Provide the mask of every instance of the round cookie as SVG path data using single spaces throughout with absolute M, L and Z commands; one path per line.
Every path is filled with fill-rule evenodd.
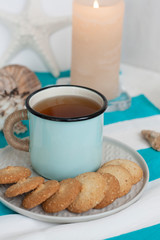
M 119 182 L 120 186 L 119 197 L 121 197 L 128 193 L 131 189 L 132 185 L 132 178 L 129 172 L 124 168 L 119 165 L 109 165 L 107 166 L 103 166 L 100 168 L 99 168 L 97 172 L 102 173 L 109 173 L 116 177 Z
M 89 172 L 78 175 L 76 178 L 82 185 L 82 187 L 81 192 L 80 192 L 74 202 L 69 205 L 68 210 L 75 213 L 81 213 L 89 210 L 90 209 L 94 208 L 97 204 L 101 202 L 105 195 L 106 189 L 106 182 L 103 176 L 100 174 L 96 172 Z
M 102 173 L 103 177 L 105 178 L 106 184 L 106 191 L 105 196 L 101 202 L 93 208 L 98 209 L 100 209 L 105 207 L 112 203 L 113 201 L 119 197 L 119 195 L 120 187 L 119 182 L 116 177 L 108 173 Z
M 7 197 L 14 197 L 30 191 L 35 189 L 36 188 L 41 184 L 44 182 L 44 178 L 37 176 L 39 177 L 33 177 L 25 179 L 23 179 L 19 181 L 15 184 L 11 186 L 6 190 L 5 195 Z
M 42 204 L 42 207 L 45 212 L 52 213 L 58 212 L 63 210 L 67 208 L 75 199 L 81 190 L 81 185 L 79 181 L 75 179 L 69 178 L 70 179 L 66 179 L 60 182 L 60 187 L 58 191 Z
M 49 180 L 40 185 L 33 191 L 25 196 L 22 202 L 23 207 L 27 209 L 29 209 L 33 208 L 42 203 L 52 196 L 59 188 L 59 182 L 55 180 Z
M 0 170 L 0 184 L 8 184 L 15 183 L 24 178 L 26 178 L 30 176 L 31 175 L 31 171 L 27 168 L 20 166 L 8 166 L 8 167 L 1 169 Z
M 113 160 L 112 160 L 104 164 L 102 167 L 104 166 L 104 167 L 108 165 L 119 165 L 123 167 L 128 170 L 132 177 L 132 184 L 135 184 L 141 180 L 143 176 L 143 171 L 140 166 L 136 163 L 127 159 L 115 159 Z

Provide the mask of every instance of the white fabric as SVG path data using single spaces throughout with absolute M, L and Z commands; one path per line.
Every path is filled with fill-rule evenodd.
M 108 217 L 88 222 L 71 224 L 55 224 L 45 223 L 35 220 L 19 215 L 14 215 L 4 216 L 0 217 L 0 230 L 1 228 L 0 239 L 3 240 L 35 240 L 56 239 L 60 240 L 66 239 L 73 240 L 77 239 L 78 240 L 91 240 L 103 239 L 105 238 L 114 236 L 139 229 L 156 224 L 160 222 L 160 205 L 159 207 L 160 199 L 160 179 L 154 181 L 149 183 L 147 188 L 140 200 L 139 200 L 131 206 L 124 210 L 118 213 Z M 104 127 L 104 135 L 109 136 L 122 141 L 130 146 L 135 149 L 145 148 L 149 147 L 147 143 L 140 138 L 139 133 L 144 127 L 149 128 L 153 125 L 156 130 L 158 128 L 160 131 L 159 121 L 160 123 L 160 118 L 157 114 L 157 116 L 150 117 L 143 119 L 137 119 L 109 125 Z
M 159 207 L 160 199 L 160 179 L 149 183 L 147 188 L 140 200 L 135 203 L 126 209 L 120 212 L 108 217 L 93 221 L 81 223 L 65 224 L 59 225 L 43 223 L 20 215 L 4 216 L 0 217 L 0 239 L 3 240 L 48 240 L 52 239 L 61 240 L 95 240 L 102 239 L 110 237 L 115 236 L 146 227 L 156 224 L 160 223 L 160 205 Z
M 122 234 L 156 224 L 160 222 L 160 179 L 149 183 L 148 187 L 141 198 L 135 203 L 126 209 L 114 215 L 97 220 L 88 222 L 71 224 L 55 224 L 45 223 L 19 215 L 0 216 L 0 240 L 48 240 L 52 239 L 59 240 L 98 240 Z M 160 132 L 160 118 L 158 115 L 146 118 L 131 120 L 109 125 L 104 127 L 104 135 L 117 139 L 129 145 L 135 149 L 148 148 L 148 144 L 142 139 L 139 133 L 143 129 L 154 129 Z M 124 66 L 122 69 L 124 76 L 126 89 L 130 89 L 130 85 L 134 87 L 134 92 L 132 88 L 132 94 L 133 96 L 140 91 L 148 97 L 148 93 L 151 101 L 154 100 L 160 107 L 160 96 L 157 91 L 154 95 L 153 92 L 153 88 L 149 87 L 149 79 L 146 71 L 142 75 L 142 70 L 140 70 L 141 74 L 138 75 L 139 69 Z M 140 88 L 139 79 L 145 80 L 144 88 Z M 152 82 L 157 84 L 157 89 L 160 84 L 157 80 L 158 79 L 153 77 Z M 134 70 L 137 75 L 133 85 L 133 76 Z M 136 86 L 138 87 L 136 92 Z
M 140 94 L 144 94 L 156 107 L 160 108 L 160 74 L 156 72 L 151 71 L 142 69 L 140 68 L 134 67 L 130 65 L 122 64 L 121 67 L 122 74 L 120 77 L 122 85 L 122 86 L 130 95 L 131 96 L 135 96 Z
M 128 145 L 137 150 L 150 147 L 148 142 L 143 138 L 141 134 L 141 130 L 146 129 L 154 130 L 160 132 L 160 115 L 156 115 L 154 116 L 131 120 L 111 124 L 104 126 L 104 135 L 110 137 L 114 138 Z

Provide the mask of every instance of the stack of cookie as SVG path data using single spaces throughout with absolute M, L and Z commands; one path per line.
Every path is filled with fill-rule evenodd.
M 28 168 L 17 166 L 10 166 L 0 170 L 0 184 L 13 184 L 6 190 L 5 195 L 7 197 L 15 197 L 24 194 L 22 202 L 22 206 L 27 209 L 31 209 L 41 204 L 44 211 L 48 213 L 55 213 L 67 209 L 72 212 L 77 213 L 85 212 L 93 208 L 98 209 L 103 208 L 107 206 L 117 199 L 127 194 L 131 190 L 132 186 L 140 181 L 143 176 L 143 172 L 140 166 L 136 163 L 126 159 L 115 159 L 106 163 L 95 172 L 89 172 L 81 174 L 74 178 L 66 179 L 60 182 L 53 180 L 44 181 L 46 180 L 44 178 L 39 176 L 35 177 L 31 177 L 31 172 Z

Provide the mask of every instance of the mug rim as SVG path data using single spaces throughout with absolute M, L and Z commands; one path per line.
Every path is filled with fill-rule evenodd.
M 100 115 L 106 110 L 108 106 L 108 102 L 105 96 L 101 93 L 94 89 L 83 86 L 75 85 L 49 85 L 49 86 L 41 88 L 35 91 L 29 95 L 26 99 L 25 103 L 27 110 L 33 114 L 34 115 L 47 120 L 62 122 L 73 122 L 86 120 L 94 118 Z M 30 106 L 29 102 L 32 97 L 39 92 L 49 88 L 55 88 L 57 87 L 67 87 L 82 88 L 91 91 L 95 93 L 101 97 L 103 101 L 103 104 L 101 108 L 97 111 L 92 114 L 87 115 L 78 117 L 67 118 L 63 118 L 51 116 L 40 113 L 36 111 Z

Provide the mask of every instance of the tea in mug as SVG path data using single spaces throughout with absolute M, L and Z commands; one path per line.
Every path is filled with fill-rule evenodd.
M 86 116 L 94 113 L 100 110 L 101 108 L 100 104 L 93 100 L 85 97 L 77 96 L 70 96 L 66 95 L 68 96 L 58 96 L 46 99 L 41 101 L 33 106 L 33 109 L 38 112 L 42 114 L 54 117 L 61 118 L 72 118 Z

